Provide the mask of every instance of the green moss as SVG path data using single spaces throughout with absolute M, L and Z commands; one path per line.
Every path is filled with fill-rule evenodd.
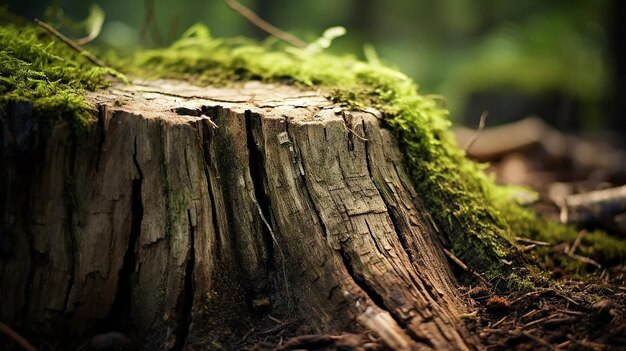
M 80 54 L 69 48 L 66 44 L 57 41 L 49 35 L 34 27 L 17 27 L 12 25 L 0 26 L 0 108 L 5 109 L 13 102 L 29 102 L 38 116 L 44 116 L 51 121 L 63 119 L 73 123 L 85 124 L 91 117 L 90 108 L 86 103 L 83 96 L 84 90 L 93 90 L 107 86 L 106 75 L 112 75 L 121 76 L 112 69 L 97 67 L 92 64 Z

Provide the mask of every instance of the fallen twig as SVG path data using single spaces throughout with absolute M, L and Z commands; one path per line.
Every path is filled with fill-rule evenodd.
M 610 174 L 626 174 L 626 152 L 617 148 L 604 144 L 594 143 L 579 137 L 562 133 L 547 124 L 537 117 L 530 117 L 525 119 L 502 126 L 487 128 L 481 132 L 480 137 L 468 152 L 470 156 L 481 161 L 492 161 L 512 152 L 519 151 L 535 146 L 540 146 L 549 156 L 571 161 L 576 168 L 589 169 L 604 169 Z M 475 130 L 468 128 L 455 128 L 458 144 L 463 145 L 475 135 Z M 602 157 L 593 157 L 597 155 L 602 155 Z
M 277 323 L 284 323 L 284 321 L 278 320 L 280 319 L 274 317 L 270 315 L 268 315 L 268 318 Z
M 515 237 L 515 240 L 521 242 L 530 244 L 534 244 L 540 246 L 548 246 L 551 244 L 549 243 L 530 239 L 521 237 Z
M 626 185 L 623 186 L 567 196 L 558 201 L 561 205 L 562 214 L 561 221 L 568 223 L 583 223 L 596 222 L 600 219 L 614 216 L 626 211 Z
M 552 327 L 568 323 L 573 322 L 575 319 L 571 317 L 565 317 L 563 318 L 556 318 L 548 320 L 542 323 L 541 322 L 542 326 L 547 327 Z
M 37 351 L 37 349 L 30 344 L 27 340 L 7 325 L 1 322 L 0 323 L 0 331 L 12 340 L 17 344 L 23 349 L 27 351 Z
M 575 254 L 576 249 L 577 249 L 580 244 L 582 240 L 582 239 L 586 233 L 586 231 L 585 230 L 581 230 L 577 236 L 574 242 L 567 253 L 569 255 Z
M 491 328 L 496 328 L 502 324 L 503 324 L 505 320 L 506 320 L 508 316 L 504 316 L 504 317 L 491 326 Z
M 557 309 L 556 311 L 561 313 L 573 315 L 578 316 L 584 316 L 587 314 L 582 312 L 569 310 Z
M 238 13 L 248 20 L 251 23 L 262 30 L 298 48 L 306 48 L 308 44 L 295 36 L 278 28 L 261 18 L 251 10 L 235 0 L 224 0 L 225 3 L 234 11 Z
M 255 328 L 253 327 L 241 338 L 240 343 L 246 343 L 246 342 L 248 338 L 255 330 Z
M 287 321 L 276 325 L 276 326 L 264 331 L 261 331 L 257 334 L 262 335 L 268 335 L 283 329 L 292 323 L 291 321 Z
M 43 28 L 51 34 L 57 38 L 65 43 L 73 49 L 78 52 L 94 64 L 100 67 L 109 67 L 105 63 L 101 61 L 70 39 L 61 33 L 51 26 L 44 22 L 38 19 L 35 19 L 34 22 Z
M 577 306 L 581 306 L 579 305 L 581 304 L 575 301 L 571 298 L 567 296 L 560 292 L 554 290 L 550 290 L 552 291 L 558 296 L 564 299 Z
M 528 328 L 535 325 L 540 324 L 554 317 L 555 316 L 548 316 L 535 320 L 534 320 L 523 325 L 522 328 Z
M 556 350 L 556 348 L 551 344 L 544 340 L 525 331 L 522 331 L 522 335 L 542 345 L 551 350 Z
M 450 251 L 448 249 L 444 248 L 443 247 L 443 251 L 446 256 L 454 262 L 462 269 L 465 271 L 469 272 L 475 276 L 482 282 L 488 286 L 491 286 L 491 284 L 477 272 L 470 268 L 457 257 Z
M 584 263 L 590 264 L 598 268 L 599 269 L 603 268 L 602 267 L 598 262 L 590 258 L 583 256 L 575 254 L 568 254 L 569 257 Z
M 594 342 L 591 341 L 586 339 L 580 340 L 575 339 L 572 334 L 568 334 L 567 337 L 569 340 L 576 344 L 595 351 L 600 351 L 605 350 L 607 349 L 607 345 Z

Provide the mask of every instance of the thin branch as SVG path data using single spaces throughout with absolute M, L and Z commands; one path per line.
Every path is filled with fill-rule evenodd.
M 581 262 L 592 265 L 599 269 L 603 269 L 602 268 L 601 264 L 594 260 L 590 258 L 576 254 L 569 254 L 568 257 L 572 258 Z
M 442 248 L 445 255 L 462 269 L 465 271 L 469 272 L 479 279 L 482 282 L 488 286 L 492 285 L 483 277 L 477 272 L 468 266 L 462 261 L 452 253 L 452 252 L 445 248 Z
M 470 139 L 467 142 L 464 147 L 465 154 L 466 152 L 467 154 L 473 145 L 478 139 L 479 138 L 481 133 L 485 126 L 485 122 L 488 115 L 489 114 L 485 111 L 481 114 L 480 118 L 479 125 L 477 129 Z
M 585 193 L 570 195 L 566 197 L 554 199 L 561 209 L 561 221 L 565 223 L 587 223 L 602 222 L 602 219 L 611 217 L 626 211 L 626 185 L 617 187 L 592 191 Z
M 37 349 L 30 344 L 27 340 L 7 325 L 1 322 L 0 323 L 0 332 L 4 334 L 12 340 L 17 344 L 23 349 L 27 351 L 36 351 Z
M 65 43 L 73 49 L 84 56 L 90 61 L 94 64 L 100 67 L 109 67 L 105 63 L 101 61 L 87 51 L 70 39 L 64 35 L 48 24 L 38 19 L 35 19 L 34 22 L 43 28 L 51 34 L 57 38 Z
M 298 48 L 306 48 L 308 44 L 295 36 L 276 27 L 261 18 L 251 10 L 235 0 L 224 0 L 227 6 L 247 19 L 251 23 L 262 30 Z
M 526 337 L 534 341 L 543 346 L 549 350 L 556 350 L 556 348 L 551 344 L 545 340 L 534 335 L 533 335 L 526 331 L 522 331 L 522 334 Z
M 575 254 L 576 250 L 577 249 L 586 233 L 586 231 L 585 230 L 581 230 L 577 236 L 573 244 L 567 253 L 568 255 L 572 255 Z
M 521 237 L 515 237 L 515 240 L 520 242 L 538 245 L 539 246 L 548 246 L 551 244 L 549 243 L 530 239 Z

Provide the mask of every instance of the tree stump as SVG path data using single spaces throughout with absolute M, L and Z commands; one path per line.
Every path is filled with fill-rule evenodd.
M 302 321 L 319 333 L 372 331 L 391 349 L 467 350 L 478 344 L 467 332 L 458 316 L 466 311 L 441 245 L 438 231 L 406 174 L 401 153 L 392 133 L 383 127 L 375 112 L 349 111 L 332 104 L 319 92 L 252 82 L 237 88 L 205 88 L 172 81 L 150 81 L 89 94 L 89 101 L 98 110 L 97 120 L 82 129 L 61 122 L 42 132 L 28 104 L 17 104 L 0 120 L 1 176 L 0 281 L 2 285 L 0 319 L 27 336 L 75 346 L 96 334 L 113 330 L 125 332 L 144 350 L 229 349 L 249 331 L 250 323 L 261 326 L 270 316 Z

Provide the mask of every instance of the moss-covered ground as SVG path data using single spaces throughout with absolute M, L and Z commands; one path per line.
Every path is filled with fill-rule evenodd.
M 482 170 L 483 166 L 467 159 L 463 151 L 458 148 L 449 129 L 448 113 L 440 98 L 419 94 L 416 84 L 406 76 L 381 64 L 375 58 L 366 63 L 349 56 L 340 57 L 288 47 L 281 47 L 275 42 L 258 43 L 243 39 L 213 39 L 206 27 L 198 25 L 193 27 L 169 48 L 139 52 L 131 57 L 116 61 L 126 75 L 148 78 L 171 78 L 184 79 L 196 84 L 226 85 L 249 80 L 283 83 L 324 90 L 333 101 L 352 109 L 376 108 L 383 113 L 386 123 L 396 133 L 415 187 L 423 197 L 437 224 L 448 237 L 452 251 L 462 260 L 489 278 L 511 278 L 512 269 L 524 260 L 516 248 L 515 237 L 528 237 L 550 242 L 573 241 L 578 234 L 574 229 L 546 222 L 531 211 L 516 203 L 513 194 L 519 190 L 498 186 Z M 92 66 L 85 58 L 36 28 L 0 27 L 0 103 L 5 105 L 15 101 L 30 101 L 41 115 L 83 123 L 90 117 L 89 107 L 83 99 L 83 91 L 107 86 L 107 75 L 116 74 L 114 70 Z M 587 246 L 587 254 L 600 260 L 614 261 L 626 256 L 626 243 L 595 232 L 585 238 L 594 242 Z
M 0 104 L 3 109 L 10 103 L 25 101 L 30 102 L 37 114 L 51 120 L 66 119 L 84 124 L 91 118 L 90 108 L 85 102 L 82 92 L 107 86 L 107 75 L 120 75 L 112 69 L 94 66 L 83 56 L 70 48 L 65 44 L 51 38 L 49 34 L 35 27 L 6 25 L 0 27 Z

